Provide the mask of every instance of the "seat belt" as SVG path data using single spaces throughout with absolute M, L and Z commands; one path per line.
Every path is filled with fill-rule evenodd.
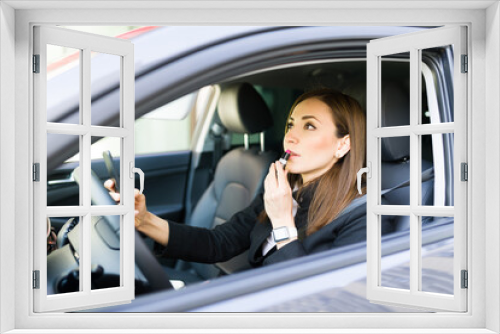
M 368 196 L 364 195 L 353 200 L 348 207 L 347 207 L 337 216 L 339 217 L 344 214 L 351 212 L 355 209 L 362 205 L 366 204 Z M 381 197 L 388 193 L 393 191 L 410 185 L 410 179 L 395 186 L 381 191 Z M 430 167 L 422 173 L 421 183 L 426 182 L 434 177 L 434 168 Z
M 210 178 L 213 179 L 217 165 L 222 156 L 223 152 L 223 135 L 225 132 L 225 128 L 216 122 L 212 126 L 210 131 L 210 135 L 213 140 L 214 144 L 214 149 L 213 153 L 212 166 L 210 172 Z

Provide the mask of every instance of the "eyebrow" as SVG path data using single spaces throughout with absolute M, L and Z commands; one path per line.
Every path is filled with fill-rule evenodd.
M 314 116 L 310 115 L 304 115 L 303 117 L 302 115 L 302 120 L 313 119 L 319 122 L 320 123 L 322 122 Z M 292 121 L 294 121 L 294 118 L 290 116 L 289 120 L 290 119 Z

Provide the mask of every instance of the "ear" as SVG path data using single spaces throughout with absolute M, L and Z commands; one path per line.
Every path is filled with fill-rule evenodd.
M 346 135 L 339 141 L 339 145 L 338 146 L 336 155 L 339 159 L 343 157 L 349 152 L 351 147 L 350 142 L 350 135 Z

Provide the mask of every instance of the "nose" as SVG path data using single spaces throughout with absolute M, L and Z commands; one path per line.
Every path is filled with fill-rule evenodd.
M 297 143 L 298 141 L 298 137 L 295 132 L 293 128 L 291 129 L 289 129 L 285 135 L 285 137 L 284 139 L 286 143 Z

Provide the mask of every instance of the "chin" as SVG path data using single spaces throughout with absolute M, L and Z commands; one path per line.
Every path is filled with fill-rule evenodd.
M 300 168 L 295 168 L 291 166 L 287 166 L 287 169 L 288 173 L 293 174 L 302 174 L 303 172 L 303 170 L 298 169 Z

